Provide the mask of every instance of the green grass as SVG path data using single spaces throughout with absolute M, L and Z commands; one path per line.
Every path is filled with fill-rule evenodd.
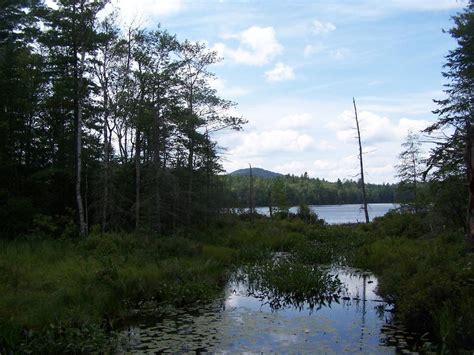
M 53 240 L 34 238 L 0 242 L 0 350 L 57 352 L 112 351 L 120 339 L 114 334 L 135 310 L 144 311 L 167 305 L 181 306 L 198 302 L 204 302 L 219 296 L 232 271 L 238 267 L 258 261 L 264 266 L 253 279 L 271 293 L 289 302 L 314 299 L 316 306 L 327 285 L 331 286 L 328 295 L 337 293 L 336 284 L 312 267 L 318 264 L 342 263 L 371 270 L 379 276 L 379 293 L 387 300 L 395 304 L 398 318 L 411 330 L 428 334 L 440 344 L 439 350 L 474 348 L 474 256 L 465 252 L 462 234 L 444 232 L 436 236 L 419 216 L 392 214 L 369 225 L 345 226 L 318 226 L 306 224 L 299 220 L 275 220 L 257 219 L 249 222 L 226 216 L 205 229 L 182 231 L 176 235 L 167 237 L 142 234 L 94 234 L 83 240 Z M 285 263 L 268 263 L 274 252 L 288 252 L 292 257 Z
M 341 293 L 343 291 L 342 284 L 338 278 L 332 276 L 326 271 L 313 265 L 296 262 L 288 258 L 280 258 L 280 260 L 267 260 L 251 266 L 246 269 L 249 285 L 249 292 L 255 297 L 263 300 L 267 300 L 272 309 L 277 309 L 288 306 L 292 306 L 297 308 L 302 309 L 308 305 L 310 310 L 329 304 L 334 300 L 338 300 Z
M 28 241 L 0 242 L 0 343 L 6 349 L 62 350 L 66 340 L 72 337 L 69 333 L 86 334 L 83 341 L 72 341 L 68 346 L 69 351 L 80 351 L 90 348 L 97 348 L 98 338 L 105 338 L 105 329 L 111 329 L 133 309 L 138 307 L 145 300 L 153 300 L 157 303 L 180 305 L 207 299 L 220 292 L 225 276 L 226 267 L 230 265 L 237 256 L 235 252 L 227 249 L 204 245 L 182 238 L 143 238 L 133 235 L 117 235 L 109 234 L 92 236 L 86 240 L 77 243 L 70 241 Z M 51 348 L 51 339 L 58 349 Z M 92 337 L 89 333 L 97 335 Z
M 365 233 L 371 237 L 358 248 L 353 260 L 354 265 L 376 272 L 379 282 L 378 292 L 384 298 L 396 305 L 396 317 L 405 324 L 409 330 L 422 334 L 426 333 L 439 344 L 438 351 L 444 352 L 448 350 L 456 352 L 460 349 L 474 349 L 474 254 L 466 252 L 465 238 L 463 232 L 443 231 L 434 234 L 429 226 L 424 224 L 421 216 L 392 213 L 367 227 Z
M 51 240 L 34 238 L 0 242 L 0 349 L 47 351 L 83 351 L 92 349 L 106 351 L 113 348 L 109 331 L 118 328 L 121 322 L 128 317 L 131 311 L 152 303 L 155 307 L 166 304 L 178 306 L 208 300 L 218 295 L 222 291 L 231 270 L 243 263 L 268 258 L 274 251 L 292 251 L 307 239 L 297 229 L 306 227 L 297 223 L 257 221 L 243 222 L 233 219 L 224 219 L 203 231 L 183 231 L 177 235 L 168 237 L 138 234 L 94 234 L 83 240 Z

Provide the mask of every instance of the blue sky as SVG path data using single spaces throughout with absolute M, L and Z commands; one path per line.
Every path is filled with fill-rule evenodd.
M 357 178 L 358 166 L 352 102 L 352 97 L 356 98 L 360 119 L 367 179 L 371 182 L 394 182 L 400 145 L 409 130 L 418 131 L 437 118 L 430 112 L 436 107 L 431 100 L 442 98 L 444 81 L 441 72 L 445 56 L 456 44 L 443 30 L 452 27 L 450 17 L 461 10 L 466 2 L 453 0 L 430 0 L 290 1 L 255 1 L 113 0 L 122 10 L 124 21 L 136 20 L 151 28 L 158 24 L 180 38 L 204 42 L 225 59 L 211 69 L 218 77 L 212 84 L 222 96 L 238 103 L 235 113 L 250 121 L 241 132 L 221 132 L 215 138 L 224 150 L 223 167 L 230 171 L 252 165 L 279 172 L 301 174 L 306 171 L 310 176 L 332 180 Z

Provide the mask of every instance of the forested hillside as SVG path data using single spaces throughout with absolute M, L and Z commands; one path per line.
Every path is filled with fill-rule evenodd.
M 250 176 L 250 171 L 252 174 L 252 176 L 264 178 L 271 178 L 281 176 L 283 176 L 283 174 L 278 173 L 270 171 L 265 169 L 254 167 L 252 168 L 240 169 L 229 173 L 229 175 L 234 176 Z
M 279 206 L 283 208 L 303 204 L 313 205 L 336 204 L 352 204 L 361 203 L 361 194 L 360 183 L 350 180 L 331 182 L 317 178 L 310 178 L 306 175 L 299 176 L 288 175 L 272 178 L 264 178 L 257 176 L 252 178 L 254 206 Z M 250 177 L 246 175 L 228 175 L 221 177 L 224 187 L 229 192 L 226 200 L 229 207 L 248 207 L 250 196 Z M 400 202 L 406 195 L 403 191 L 399 191 L 397 184 L 366 184 L 368 203 L 387 203 Z

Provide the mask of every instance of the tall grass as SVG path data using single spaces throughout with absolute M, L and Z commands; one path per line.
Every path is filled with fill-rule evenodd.
M 172 237 L 140 234 L 95 234 L 83 240 L 52 240 L 36 238 L 0 242 L 0 351 L 35 351 L 52 352 L 113 351 L 118 340 L 114 332 L 132 313 L 171 304 L 177 306 L 209 300 L 220 295 L 231 271 L 247 263 L 264 262 L 264 279 L 255 278 L 273 294 L 286 296 L 293 294 L 297 300 L 320 295 L 323 284 L 333 284 L 315 271 L 314 264 L 344 263 L 372 270 L 379 276 L 379 292 L 387 300 L 395 303 L 398 317 L 412 330 L 429 333 L 442 344 L 440 350 L 474 347 L 474 256 L 466 253 L 459 233 L 434 235 L 419 216 L 392 214 L 369 225 L 336 226 L 308 225 L 299 220 L 274 220 L 260 219 L 244 221 L 225 217 L 200 230 L 183 230 Z M 275 252 L 289 252 L 291 256 L 287 264 L 265 264 Z
M 266 258 L 276 251 L 290 251 L 305 241 L 304 235 L 295 230 L 303 226 L 285 222 L 269 223 L 265 221 L 241 222 L 234 219 L 224 219 L 209 228 L 199 231 L 182 231 L 176 236 L 159 236 L 136 234 L 94 234 L 84 240 L 52 240 L 36 238 L 0 242 L 0 350 L 82 351 L 91 349 L 104 350 L 113 348 L 109 331 L 117 328 L 132 311 L 146 305 L 172 304 L 178 306 L 208 300 L 221 292 L 231 269 L 243 262 L 250 262 Z
M 474 254 L 466 252 L 463 233 L 454 232 L 443 232 L 435 236 L 427 226 L 423 227 L 419 216 L 399 214 L 393 214 L 372 224 L 367 232 L 376 236 L 371 242 L 363 245 L 358 249 L 354 261 L 357 266 L 369 269 L 375 272 L 379 279 L 378 292 L 387 300 L 395 304 L 397 317 L 412 331 L 427 333 L 440 344 L 438 351 L 443 352 L 450 350 L 456 352 L 463 348 L 474 349 Z M 412 226 L 408 221 L 416 221 Z

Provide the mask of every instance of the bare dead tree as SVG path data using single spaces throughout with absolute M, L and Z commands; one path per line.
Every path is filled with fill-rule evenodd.
M 85 56 L 86 56 L 84 43 L 79 43 L 78 36 L 77 22 L 73 21 L 73 33 L 75 37 L 73 45 L 74 64 L 74 117 L 76 132 L 76 182 L 75 186 L 76 198 L 76 202 L 78 211 L 79 223 L 79 232 L 82 237 L 87 236 L 87 225 L 85 215 L 81 189 L 82 181 L 82 148 L 83 110 L 82 106 L 83 104 L 81 95 L 83 87 L 83 77 L 85 69 Z M 79 5 L 82 12 L 85 5 L 83 1 Z M 73 10 L 74 16 L 77 12 L 76 5 L 74 5 Z M 79 49 L 80 47 L 80 59 L 78 59 Z
M 270 218 L 273 218 L 273 214 L 272 199 L 272 194 L 270 189 L 268 192 L 268 198 L 269 212 Z
M 355 98 L 353 98 L 353 103 L 355 115 L 356 124 L 358 140 L 359 150 L 360 171 L 361 179 L 361 183 L 363 202 L 364 211 L 365 215 L 365 219 L 366 223 L 369 223 L 369 219 L 367 201 L 365 185 L 364 177 L 363 158 L 361 139 L 359 123 L 356 105 Z
M 249 164 L 249 200 L 250 212 L 252 215 L 255 211 L 254 200 L 254 191 L 253 180 L 252 167 L 250 163 Z

